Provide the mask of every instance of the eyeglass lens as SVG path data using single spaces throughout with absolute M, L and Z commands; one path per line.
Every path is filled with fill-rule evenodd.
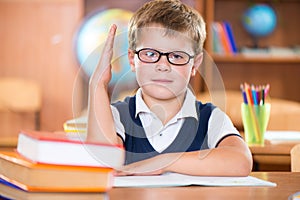
M 140 60 L 147 63 L 153 63 L 158 62 L 161 56 L 163 55 L 167 56 L 167 60 L 172 64 L 177 65 L 183 65 L 187 64 L 192 56 L 186 53 L 181 51 L 177 51 L 165 53 L 163 53 L 153 49 L 148 49 L 142 49 L 136 52 L 137 53 Z

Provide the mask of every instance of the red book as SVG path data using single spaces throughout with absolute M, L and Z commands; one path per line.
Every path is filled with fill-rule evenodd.
M 124 161 L 124 150 L 122 146 L 118 145 L 112 145 L 99 143 L 95 143 L 85 142 L 85 137 L 82 136 L 85 134 L 75 133 L 64 133 L 66 132 L 59 133 L 40 131 L 21 131 L 19 134 L 17 146 L 17 152 L 25 158 L 35 163 L 39 163 L 61 165 L 83 166 L 104 167 L 118 168 L 123 165 Z
M 224 50 L 224 53 L 227 54 L 232 54 L 232 50 L 231 49 L 229 40 L 223 26 L 221 22 L 215 22 L 217 30 L 218 30 L 218 32 L 221 44 Z

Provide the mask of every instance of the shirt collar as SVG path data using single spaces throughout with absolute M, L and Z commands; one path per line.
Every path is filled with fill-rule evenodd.
M 185 98 L 181 109 L 177 114 L 177 118 L 181 118 L 192 117 L 198 120 L 198 117 L 196 109 L 196 105 L 195 103 L 196 99 L 194 95 L 190 89 L 187 89 L 186 97 Z M 142 91 L 140 87 L 136 93 L 136 111 L 135 116 L 136 118 L 138 114 L 142 112 L 151 113 L 150 109 L 148 107 L 144 101 L 142 97 Z M 195 105 L 193 106 L 190 105 Z
M 143 112 L 150 113 L 152 112 L 150 110 L 144 101 L 142 97 L 142 90 L 143 89 L 139 88 L 136 93 L 136 111 L 135 116 L 136 118 L 138 114 Z

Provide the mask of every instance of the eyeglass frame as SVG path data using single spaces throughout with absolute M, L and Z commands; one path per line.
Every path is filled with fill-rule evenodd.
M 164 53 L 159 51 L 155 49 L 149 48 L 143 48 L 139 50 L 134 50 L 133 52 L 138 55 L 139 60 L 145 63 L 156 63 L 160 60 L 162 56 L 166 56 L 167 59 L 170 64 L 178 66 L 182 66 L 188 64 L 192 58 L 193 59 L 196 56 L 194 55 L 192 56 L 187 53 L 183 51 L 176 51 L 166 52 Z M 178 52 L 186 54 L 188 57 L 189 58 L 186 63 L 181 64 L 177 64 L 170 61 L 169 59 L 169 55 L 174 52 Z M 139 53 L 144 50 L 152 50 L 158 53 L 159 55 L 159 56 L 157 60 L 152 62 L 153 61 L 145 61 L 141 59 Z

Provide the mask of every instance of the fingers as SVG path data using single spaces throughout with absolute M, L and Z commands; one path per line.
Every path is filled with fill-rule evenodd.
M 163 171 L 161 170 L 154 170 L 156 171 L 146 172 L 139 172 L 135 173 L 131 172 L 119 171 L 115 171 L 114 175 L 117 176 L 145 176 L 158 175 L 163 174 Z
M 117 27 L 114 23 L 110 28 L 108 36 L 105 43 L 103 51 L 102 56 L 103 59 L 107 58 L 107 59 L 109 62 L 109 64 L 112 58 L 113 50 L 113 48 L 114 40 L 116 32 Z
M 101 63 L 106 64 L 106 66 L 110 64 L 112 58 L 113 52 L 113 48 L 114 40 L 116 32 L 117 27 L 114 23 L 110 28 L 108 36 L 105 42 L 102 52 L 101 59 L 100 58 Z
M 115 171 L 114 175 L 117 176 L 127 176 L 134 175 L 134 173 L 129 173 L 121 171 Z
M 106 40 L 103 47 L 100 59 L 98 65 L 95 70 L 89 82 L 93 84 L 91 85 L 96 85 L 101 79 L 107 85 L 110 80 L 111 62 L 113 54 L 113 48 L 115 36 L 117 28 L 118 27 L 114 24 L 113 24 L 110 29 Z
M 164 172 L 163 169 L 151 166 L 152 165 L 147 162 L 143 161 L 139 161 L 141 162 L 138 162 L 127 165 L 122 166 L 121 168 L 116 171 L 115 170 L 115 175 L 118 176 L 140 175 L 141 176 L 154 175 L 158 175 L 163 173 Z

